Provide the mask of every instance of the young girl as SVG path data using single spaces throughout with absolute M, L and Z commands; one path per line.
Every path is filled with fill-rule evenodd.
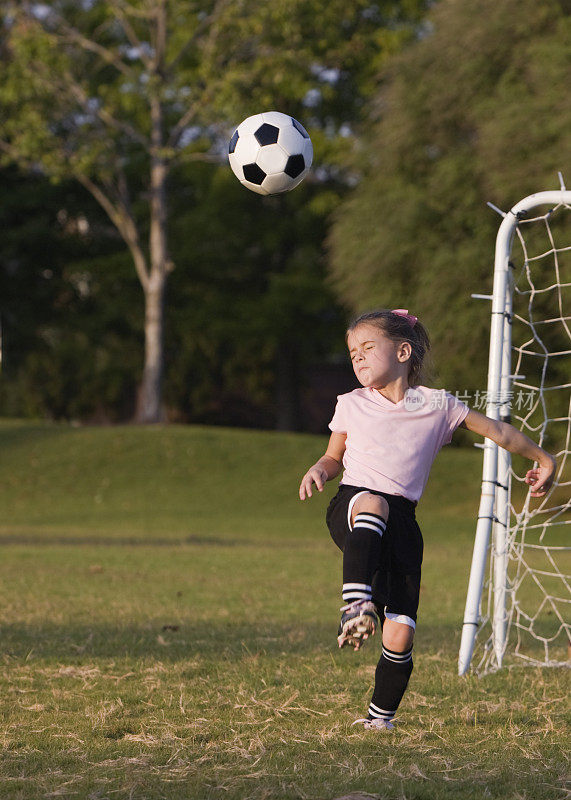
M 320 490 L 344 468 L 338 492 L 328 506 L 326 521 L 333 539 L 343 553 L 342 615 L 338 635 L 339 648 L 349 645 L 358 651 L 363 641 L 374 634 L 380 624 L 382 631 L 382 652 L 376 671 L 374 691 L 366 719 L 358 720 L 366 728 L 389 730 L 413 669 L 412 653 L 419 597 L 423 543 L 422 535 L 415 518 L 415 507 L 425 487 L 432 463 L 441 447 L 449 443 L 455 429 L 461 426 L 492 440 L 505 449 L 539 463 L 525 475 L 533 498 L 545 495 L 553 480 L 556 460 L 510 424 L 494 420 L 469 408 L 449 393 L 420 385 L 423 361 L 430 346 L 428 334 L 416 317 L 401 309 L 375 311 L 358 317 L 347 330 L 347 344 L 355 373 L 362 387 L 339 397 L 330 428 L 332 432 L 326 453 L 303 476 L 299 492 L 301 501 L 312 495 L 312 483 Z

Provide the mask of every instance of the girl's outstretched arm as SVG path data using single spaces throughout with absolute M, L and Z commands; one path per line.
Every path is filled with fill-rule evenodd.
M 515 427 L 508 423 L 494 420 L 474 410 L 470 410 L 461 426 L 471 431 L 490 439 L 508 451 L 518 454 L 538 463 L 538 467 L 531 469 L 526 473 L 525 482 L 531 485 L 531 497 L 541 497 L 545 495 L 553 482 L 556 466 L 556 459 Z
M 332 433 L 329 442 L 326 452 L 306 473 L 302 479 L 299 490 L 299 495 L 301 500 L 312 496 L 312 485 L 314 482 L 321 493 L 327 480 L 334 478 L 341 471 L 343 455 L 345 451 L 346 433 Z

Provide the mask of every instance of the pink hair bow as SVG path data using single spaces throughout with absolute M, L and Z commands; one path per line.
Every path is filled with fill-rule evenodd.
M 398 315 L 406 319 L 406 320 L 413 328 L 418 319 L 415 315 L 409 314 L 407 309 L 394 309 L 391 313 Z

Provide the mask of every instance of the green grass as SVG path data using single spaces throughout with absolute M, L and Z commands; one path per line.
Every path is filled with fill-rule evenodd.
M 335 486 L 303 505 L 296 497 L 300 475 L 322 451 L 321 437 L 191 427 L 91 428 L 0 422 L 0 536 L 1 738 L 0 797 L 12 800 L 43 798 L 242 800 L 328 799 L 361 792 L 385 799 L 560 798 L 565 797 L 568 671 L 513 668 L 482 679 L 456 677 L 456 662 L 479 490 L 480 452 L 449 447 L 439 456 L 418 513 L 425 540 L 425 560 L 413 674 L 394 735 L 376 735 L 350 726 L 367 708 L 380 643 L 374 640 L 358 654 L 335 649 L 341 559 L 324 526 L 323 514 Z

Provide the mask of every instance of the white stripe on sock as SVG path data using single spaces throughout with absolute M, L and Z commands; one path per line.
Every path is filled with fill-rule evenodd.
M 373 717 L 379 719 L 383 719 L 389 721 L 393 718 L 396 712 L 379 709 L 372 702 L 369 707 L 369 714 Z
M 377 533 L 382 537 L 386 527 L 382 520 L 370 515 L 362 514 L 356 514 L 353 524 L 353 530 L 357 527 L 370 529 Z
M 364 528 L 369 529 L 382 536 L 384 532 L 384 529 L 377 525 L 376 525 L 356 519 L 355 521 L 354 528 Z
M 406 663 L 412 659 L 412 649 L 404 653 L 394 653 L 387 651 L 383 646 L 382 650 L 382 654 L 386 659 L 395 663 Z
M 364 584 L 360 583 L 343 583 L 343 591 L 352 589 L 368 591 L 370 592 L 372 589 L 371 585 Z
M 355 517 L 355 521 L 359 519 L 359 520 L 363 520 L 377 524 L 383 527 L 386 527 L 386 521 L 381 517 L 377 515 L 364 512 L 360 512 Z
M 371 709 L 380 714 L 393 714 L 397 712 L 393 711 L 386 710 L 376 706 L 372 701 L 370 704 L 370 709 Z
M 363 600 L 371 600 L 372 596 L 371 593 L 359 592 L 353 591 L 348 592 L 343 592 L 342 597 L 344 601 Z

